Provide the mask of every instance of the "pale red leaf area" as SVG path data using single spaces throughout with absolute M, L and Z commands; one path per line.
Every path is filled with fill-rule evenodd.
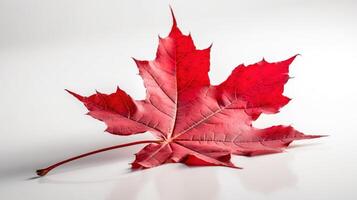
M 190 35 L 184 35 L 177 26 L 176 20 L 172 12 L 173 25 L 168 37 L 160 38 L 155 60 L 150 61 L 134 59 L 144 83 L 146 90 L 146 100 L 135 100 L 118 87 L 115 93 L 109 94 L 96 93 L 88 97 L 84 97 L 69 91 L 74 96 L 84 104 L 89 111 L 90 116 L 104 122 L 107 126 L 106 132 L 117 135 L 130 135 L 150 131 L 158 140 L 146 146 L 136 154 L 135 160 L 132 164 L 132 168 L 149 168 L 168 163 L 174 163 L 178 162 L 195 166 L 219 166 L 236 167 L 231 161 L 231 154 L 250 156 L 282 152 L 293 140 L 309 139 L 322 137 L 317 135 L 306 135 L 289 126 L 278 125 L 262 129 L 254 128 L 251 123 L 263 113 L 268 114 L 278 113 L 280 108 L 286 105 L 290 99 L 282 94 L 284 90 L 284 85 L 289 79 L 289 66 L 294 60 L 295 56 L 280 62 L 271 63 L 263 60 L 255 64 L 246 66 L 242 64 L 236 67 L 226 80 L 218 85 L 211 85 L 208 73 L 210 69 L 210 47 L 201 50 L 196 48 Z

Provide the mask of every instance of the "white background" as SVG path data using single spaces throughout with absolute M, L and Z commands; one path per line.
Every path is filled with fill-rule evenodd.
M 0 0 L 0 84 L 1 88 L 0 107 L 0 199 L 8 200 L 17 199 L 97 199 L 245 199 L 357 199 L 356 187 L 357 183 L 356 137 L 357 67 L 357 5 L 356 1 L 300 1 L 286 0 L 264 1 L 151 1 L 37 0 Z M 232 161 L 245 169 L 237 170 L 220 167 L 198 167 L 190 168 L 180 164 L 171 164 L 144 171 L 131 172 L 128 164 L 142 145 L 95 155 L 58 168 L 46 177 L 36 179 L 34 170 L 60 160 L 95 149 L 145 138 L 151 138 L 150 134 L 126 137 L 114 136 L 103 132 L 105 125 L 85 115 L 86 110 L 79 102 L 65 92 L 65 87 L 84 95 L 90 95 L 96 89 L 102 92 L 113 92 L 118 85 L 136 99 L 144 99 L 144 87 L 131 56 L 141 59 L 153 59 L 158 42 L 157 35 L 166 36 L 171 26 L 169 4 L 174 8 L 179 26 L 186 33 L 191 32 L 198 48 L 205 48 L 213 42 L 210 76 L 213 84 L 217 84 L 226 78 L 234 67 L 241 63 L 250 64 L 265 58 L 269 61 L 283 60 L 297 53 L 301 54 L 291 66 L 291 75 L 295 77 L 285 87 L 285 94 L 293 99 L 279 114 L 263 116 L 254 124 L 260 128 L 276 124 L 292 125 L 300 131 L 313 134 L 330 134 L 327 138 L 294 143 L 285 153 L 249 158 L 235 156 Z

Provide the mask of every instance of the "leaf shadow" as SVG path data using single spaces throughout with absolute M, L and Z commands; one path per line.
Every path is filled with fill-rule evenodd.
M 181 164 L 167 164 L 152 169 L 133 171 L 129 168 L 126 172 L 114 178 L 86 180 L 87 181 L 73 180 L 57 180 L 50 176 L 42 177 L 36 180 L 38 183 L 53 184 L 86 184 L 91 183 L 95 184 L 105 182 L 113 182 L 113 186 L 106 198 L 108 200 L 127 199 L 125 200 L 147 199 L 149 195 L 156 195 L 154 199 L 168 199 L 172 200 L 193 199 L 199 199 L 212 200 L 217 199 L 217 194 L 221 188 L 216 173 L 219 168 L 213 167 L 188 167 Z
M 152 195 L 152 190 L 156 191 L 155 195 L 155 199 L 168 199 L 172 200 L 191 199 L 198 199 L 213 200 L 218 198 L 217 195 L 220 189 L 220 185 L 216 173 L 218 169 L 210 167 L 188 167 L 181 164 L 167 164 L 165 165 L 148 170 L 144 170 L 136 172 L 131 175 L 121 179 L 116 183 L 108 197 L 107 200 L 126 199 L 126 200 L 145 199 L 145 195 L 149 193 Z
M 244 170 L 237 174 L 239 180 L 242 186 L 248 190 L 263 194 L 268 194 L 285 189 L 294 188 L 298 182 L 298 178 L 292 170 L 290 164 L 293 159 L 293 154 L 281 153 L 279 154 L 269 155 L 254 157 L 247 158 L 247 162 L 245 163 Z

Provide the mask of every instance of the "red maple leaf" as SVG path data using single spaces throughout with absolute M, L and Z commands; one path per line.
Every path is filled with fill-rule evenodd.
M 88 97 L 84 97 L 68 91 L 85 105 L 89 111 L 89 115 L 107 124 L 107 132 L 117 135 L 130 135 L 150 131 L 158 140 L 140 141 L 106 148 L 84 154 L 61 162 L 36 172 L 40 175 L 44 175 L 52 169 L 66 162 L 96 153 L 126 146 L 144 143 L 150 143 L 136 154 L 136 159 L 132 164 L 132 168 L 151 168 L 165 163 L 180 162 L 189 165 L 208 166 L 206 165 L 236 167 L 230 160 L 232 154 L 248 156 L 281 152 L 286 147 L 294 140 L 308 139 L 322 137 L 315 135 L 305 135 L 290 126 L 279 125 L 263 129 L 254 128 L 251 123 L 263 113 L 270 114 L 278 113 L 279 109 L 288 103 L 290 99 L 283 95 L 284 85 L 289 80 L 288 69 L 296 56 L 280 62 L 270 63 L 264 60 L 252 65 L 246 66 L 242 64 L 235 68 L 229 77 L 222 83 L 218 85 L 211 85 L 208 74 L 210 65 L 210 51 L 211 47 L 201 50 L 196 49 L 191 36 L 182 34 L 172 12 L 173 26 L 167 38 L 159 38 L 159 45 L 155 60 L 149 61 L 134 60 L 144 81 L 146 89 L 146 100 L 134 100 L 118 87 L 115 93 L 107 95 L 98 92 Z

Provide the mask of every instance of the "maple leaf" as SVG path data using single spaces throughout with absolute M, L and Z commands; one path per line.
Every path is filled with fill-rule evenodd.
M 264 60 L 254 64 L 246 66 L 242 64 L 235 68 L 229 77 L 219 85 L 211 85 L 208 74 L 210 67 L 210 52 L 211 46 L 206 49 L 200 50 L 196 48 L 190 35 L 184 35 L 177 26 L 176 20 L 171 9 L 173 23 L 170 33 L 166 38 L 159 38 L 159 44 L 155 60 L 149 61 L 134 59 L 146 88 L 146 100 L 134 100 L 118 87 L 115 93 L 107 95 L 98 92 L 88 97 L 84 97 L 73 92 L 68 91 L 85 105 L 89 111 L 90 116 L 104 122 L 107 126 L 106 132 L 117 135 L 130 135 L 150 131 L 158 140 L 140 141 L 106 148 L 75 157 L 38 171 L 38 175 L 43 175 L 55 167 L 75 159 L 103 151 L 126 146 L 144 143 L 150 143 L 137 153 L 131 168 L 150 168 L 166 163 L 179 162 L 188 165 L 237 167 L 231 162 L 231 154 L 250 156 L 280 152 L 294 140 L 308 139 L 322 137 L 318 135 L 306 135 L 289 126 L 278 125 L 262 129 L 254 128 L 251 123 L 263 113 L 268 114 L 278 113 L 279 109 L 288 103 L 290 99 L 283 95 L 284 85 L 289 79 L 289 66 L 296 56 L 280 62 L 270 63 Z

